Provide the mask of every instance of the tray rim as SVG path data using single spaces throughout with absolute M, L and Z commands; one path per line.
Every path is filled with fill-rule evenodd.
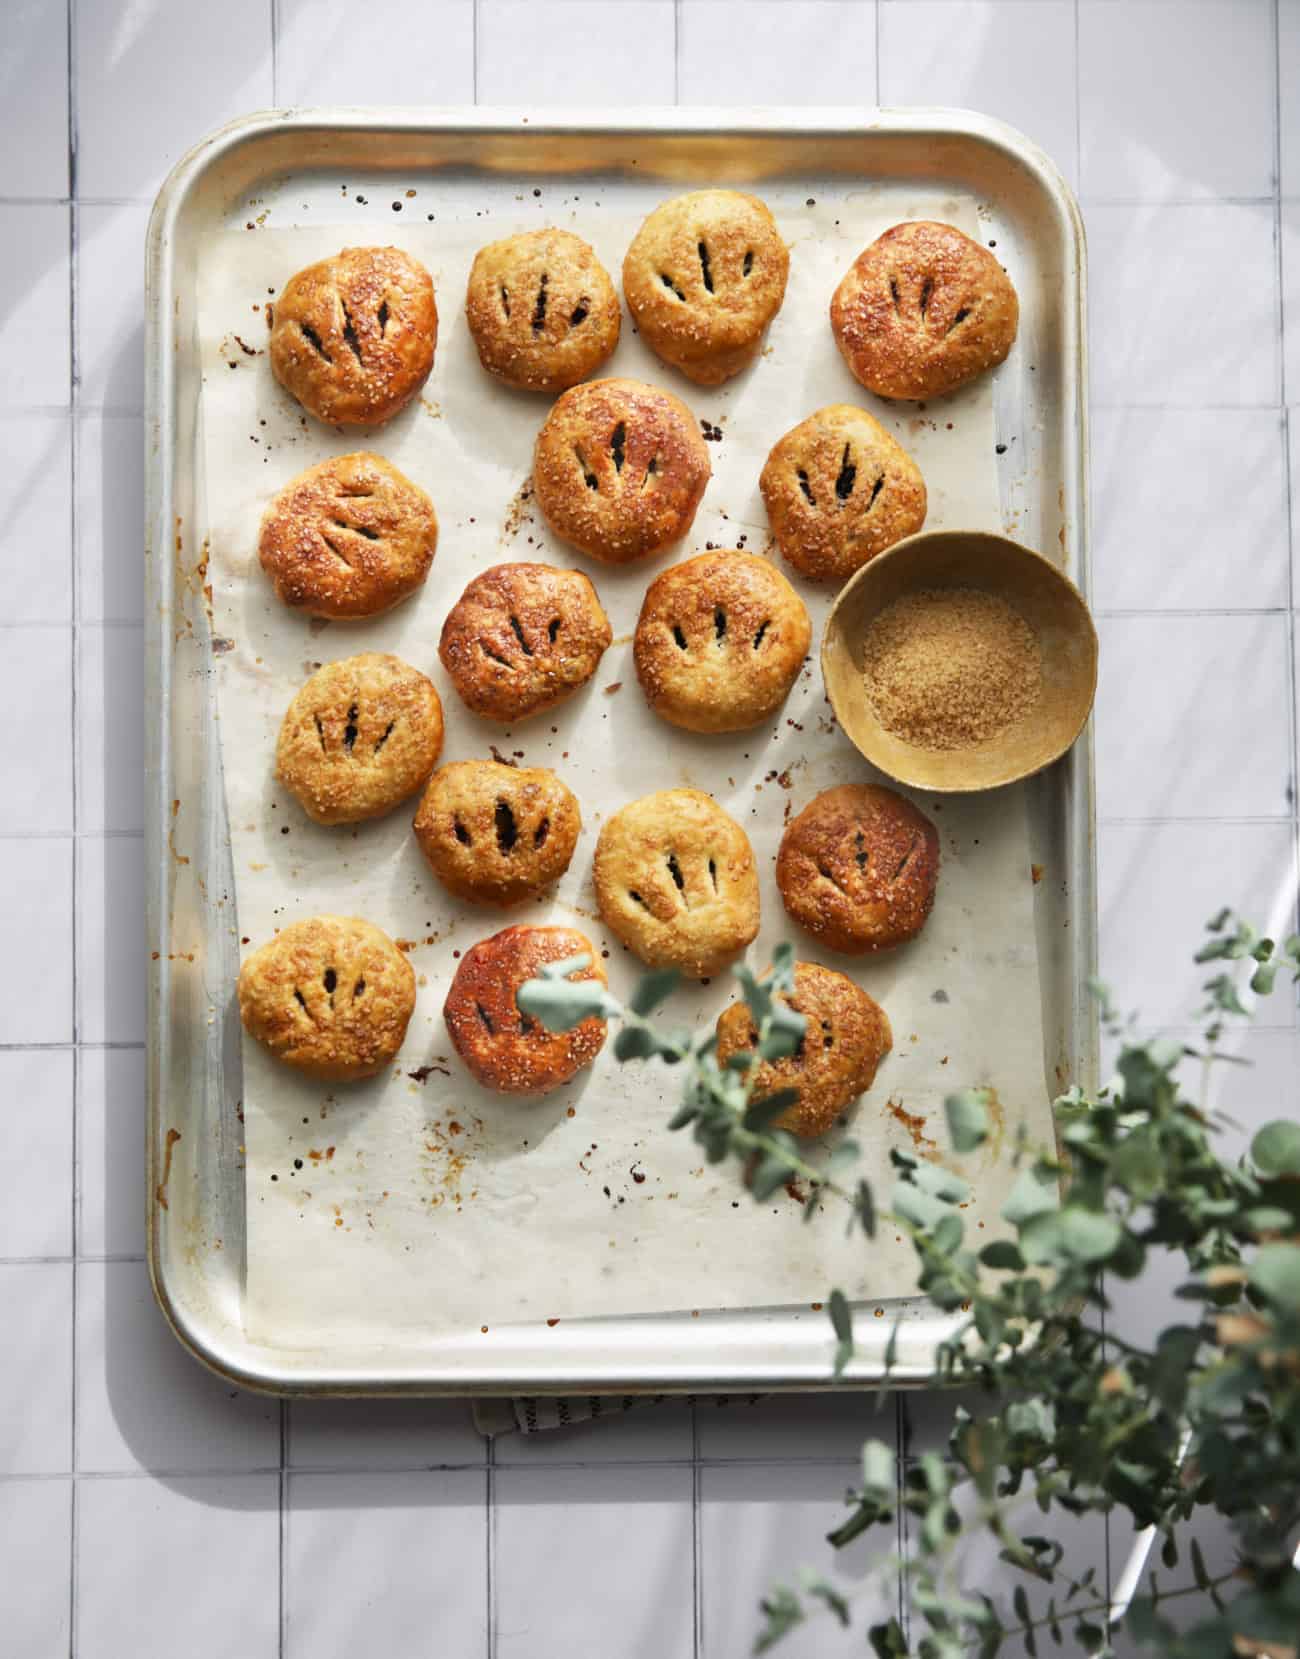
M 176 163 L 157 194 L 150 216 L 145 248 L 145 545 L 160 552 L 171 544 L 177 440 L 171 419 L 176 376 L 169 331 L 172 316 L 173 230 L 192 192 L 228 155 L 277 133 L 330 131 L 438 136 L 488 135 L 650 137 L 867 138 L 874 134 L 967 140 L 993 151 L 1030 173 L 1067 231 L 1072 256 L 1071 367 L 1077 411 L 1062 490 L 1074 579 L 1087 599 L 1091 594 L 1086 235 L 1076 196 L 1056 165 L 1034 142 L 1006 123 L 975 111 L 935 106 L 860 108 L 771 105 L 740 109 L 668 106 L 570 110 L 510 106 L 329 106 L 269 109 L 235 119 L 202 138 Z M 145 777 L 158 810 L 146 815 L 146 935 L 155 948 L 146 964 L 146 1258 L 153 1295 L 178 1341 L 209 1370 L 244 1389 L 277 1397 L 710 1391 L 756 1386 L 768 1391 L 858 1388 L 881 1379 L 882 1366 L 859 1355 L 837 1385 L 830 1380 L 830 1335 L 815 1360 L 768 1370 L 723 1359 L 629 1376 L 615 1366 L 568 1376 L 439 1374 L 434 1365 L 418 1376 L 389 1377 L 373 1366 L 285 1370 L 265 1361 L 266 1349 L 206 1325 L 175 1297 L 163 1253 L 157 1203 L 162 1117 L 161 1039 L 170 973 L 163 940 L 170 937 L 166 805 L 169 796 L 171 653 L 164 648 L 175 600 L 176 568 L 171 558 L 146 559 L 145 645 L 158 673 L 157 696 L 145 700 Z M 1065 904 L 1074 947 L 1074 1030 L 1083 1025 L 1083 1068 L 1096 1072 L 1097 1020 L 1086 986 L 1097 970 L 1096 843 L 1093 722 L 1091 718 L 1066 761 L 1068 831 L 1080 852 Z M 928 1368 L 903 1364 L 889 1373 L 892 1387 L 922 1387 L 935 1381 Z M 771 1322 L 786 1318 L 782 1310 L 743 1310 Z M 935 1326 L 953 1322 L 936 1314 Z

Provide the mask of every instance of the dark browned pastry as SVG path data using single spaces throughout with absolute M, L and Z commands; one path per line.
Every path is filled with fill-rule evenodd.
M 289 280 L 274 306 L 269 351 L 274 376 L 312 415 L 331 424 L 372 427 L 386 423 L 418 393 L 432 369 L 437 338 L 438 317 L 432 281 L 425 267 L 396 247 L 347 248 L 300 271 Z
M 783 303 L 790 255 L 768 208 L 758 197 L 733 190 L 707 189 L 683 195 L 660 204 L 644 221 L 629 248 L 623 264 L 623 291 L 640 333 L 653 352 L 697 383 L 716 386 L 741 371 L 758 355 L 764 332 Z
M 759 1100 L 787 1089 L 795 1089 L 800 1097 L 775 1120 L 774 1126 L 808 1138 L 822 1134 L 833 1126 L 839 1114 L 872 1084 L 880 1061 L 892 1046 L 892 1032 L 885 1011 L 847 976 L 816 963 L 795 963 L 793 994 L 780 998 L 806 1018 L 805 1032 L 795 1053 L 778 1060 L 759 1060 L 751 1072 L 754 1099 Z M 754 1049 L 758 1039 L 749 1007 L 741 1000 L 725 1010 L 717 1022 L 717 1060 L 724 1066 L 737 1052 Z
M 277 1059 L 306 1074 L 328 1080 L 357 1080 L 377 1073 L 394 1058 L 402 1044 L 416 1000 L 415 976 L 405 956 L 382 930 L 364 919 L 324 915 L 288 925 L 246 959 L 239 974 L 237 994 L 242 1021 L 248 1033 L 266 1046 Z
M 324 665 L 299 689 L 284 717 L 276 746 L 276 774 L 314 821 L 328 825 L 357 822 L 382 816 L 420 789 L 438 760 L 443 738 L 443 716 L 437 691 L 427 677 L 394 655 L 367 653 Z
M 567 1032 L 551 1032 L 517 1007 L 517 992 L 526 981 L 539 977 L 544 965 L 586 955 L 590 963 L 569 978 L 607 982 L 597 953 L 585 935 L 571 928 L 512 926 L 474 945 L 460 961 L 443 1010 L 451 1040 L 471 1075 L 484 1087 L 509 1094 L 540 1095 L 560 1087 L 593 1062 L 605 1042 L 606 1022 L 593 1016 Z
M 996 257 L 951 225 L 917 220 L 890 228 L 859 256 L 836 290 L 831 303 L 831 327 L 842 355 L 857 381 L 882 397 L 917 400 L 948 393 L 1002 362 L 1014 343 L 1018 325 L 1018 302 L 1014 287 Z
M 591 582 L 583 573 L 525 562 L 493 566 L 471 581 L 444 621 L 439 648 L 440 658 L 460 697 L 477 716 L 511 724 L 551 708 L 590 680 L 612 638 L 611 628 Z
M 708 451 L 696 421 L 684 403 L 667 391 L 629 379 L 604 379 L 575 386 L 559 398 L 537 436 L 534 459 L 534 483 L 538 504 L 552 531 L 602 563 L 620 564 L 646 557 L 687 534 L 712 471 Z
M 468 283 L 466 309 L 468 325 L 484 369 L 507 384 L 525 390 L 557 393 L 585 379 L 612 354 L 618 343 L 622 316 L 612 281 L 590 245 L 568 230 L 548 228 L 515 235 L 481 249 L 475 258 Z
M 436 550 L 438 529 L 434 506 L 424 492 L 380 456 L 362 451 L 324 461 L 299 474 L 272 502 L 263 519 L 259 537 L 259 559 L 281 602 L 310 615 L 337 620 L 365 619 L 388 610 L 417 590 L 426 578 Z
M 786 828 L 779 848 L 776 872 L 778 887 L 788 913 L 827 947 L 850 955 L 889 949 L 914 937 L 924 925 L 934 903 L 940 856 L 937 829 L 914 805 L 890 789 L 868 785 L 843 785 L 820 793 Z
M 536 896 L 563 875 L 569 866 L 582 825 L 577 799 L 555 774 L 547 769 L 516 767 L 487 760 L 452 762 L 438 770 L 430 780 L 414 821 L 414 833 L 435 875 L 454 894 L 474 902 L 506 907 Z
M 648 589 L 634 636 L 634 659 L 639 680 L 650 707 L 669 722 L 695 732 L 716 733 L 740 730 L 770 717 L 782 705 L 803 665 L 812 636 L 807 610 L 784 576 L 767 559 L 737 551 L 711 551 L 662 572 Z
M 779 439 L 768 456 L 759 481 L 772 530 L 782 555 L 806 578 L 840 585 L 879 552 L 923 527 L 927 508 L 927 491 L 919 469 L 892 436 L 865 410 L 839 403 L 818 410 Z

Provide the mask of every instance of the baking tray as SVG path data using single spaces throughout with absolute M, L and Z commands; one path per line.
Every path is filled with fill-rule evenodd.
M 997 430 L 1017 437 L 997 461 L 1004 520 L 1020 539 L 1052 556 L 1088 595 L 1088 553 L 1084 239 L 1077 207 L 1057 169 L 1036 147 L 1000 122 L 962 111 L 667 110 L 626 113 L 327 109 L 262 113 L 235 122 L 203 141 L 175 168 L 155 203 L 147 242 L 147 659 L 148 1233 L 151 1276 L 159 1303 L 181 1342 L 219 1374 L 246 1387 L 293 1395 L 774 1390 L 828 1386 L 832 1345 L 824 1313 L 782 1308 L 566 1321 L 556 1328 L 520 1326 L 350 1348 L 281 1349 L 249 1341 L 240 1323 L 244 1223 L 239 1024 L 227 1017 L 239 962 L 226 908 L 234 903 L 201 545 L 196 545 L 200 383 L 195 300 L 199 239 L 214 228 L 305 222 L 347 181 L 359 225 L 379 229 L 404 189 L 470 191 L 487 181 L 617 187 L 620 177 L 662 181 L 666 193 L 712 183 L 761 188 L 765 179 L 825 189 L 908 179 L 970 195 L 1021 296 L 1020 345 L 996 378 Z M 1091 728 L 1066 759 L 1030 785 L 1031 854 L 1051 876 L 1034 889 L 1048 1091 L 1096 1082 L 1098 1021 L 1086 983 L 1095 970 L 1096 920 Z M 884 1316 L 863 1322 L 847 1385 L 881 1376 L 888 1333 L 898 1324 L 893 1382 L 920 1385 L 931 1379 L 933 1350 L 954 1322 L 915 1294 L 873 1304 Z

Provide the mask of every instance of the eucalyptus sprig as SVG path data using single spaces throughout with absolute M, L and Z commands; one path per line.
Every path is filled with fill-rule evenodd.
M 1203 1046 L 1125 1036 L 1103 987 L 1096 987 L 1106 1025 L 1123 1040 L 1114 1084 L 1093 1097 L 1074 1086 L 1054 1102 L 1056 1144 L 1015 1147 L 1018 1173 L 1002 1212 L 1012 1234 L 975 1249 L 961 1213 L 968 1183 L 941 1165 L 897 1151 L 885 1214 L 915 1247 L 918 1289 L 958 1318 L 933 1358 L 936 1378 L 976 1390 L 987 1410 L 956 1409 L 946 1458 L 927 1454 L 899 1484 L 892 1448 L 868 1440 L 848 1516 L 829 1536 L 837 1547 L 877 1527 L 893 1538 L 900 1506 L 913 1518 L 914 1547 L 903 1560 L 886 1548 L 874 1565 L 908 1578 L 911 1629 L 892 1619 L 867 1632 L 874 1651 L 888 1659 L 990 1659 L 1011 1644 L 1035 1656 L 1040 1635 L 1091 1654 L 1109 1654 L 1116 1618 L 1092 1573 L 1071 1573 L 1061 1543 L 1017 1521 L 1026 1503 L 1071 1516 L 1126 1511 L 1137 1528 L 1155 1528 L 1167 1586 L 1150 1574 L 1147 1593 L 1123 1612 L 1127 1635 L 1172 1659 L 1215 1659 L 1256 1653 L 1294 1659 L 1300 1644 L 1300 1576 L 1291 1561 L 1300 1525 L 1300 1124 L 1284 1118 L 1265 1125 L 1237 1160 L 1215 1147 L 1225 1122 L 1184 1094 L 1180 1071 L 1189 1057 L 1209 1068 L 1228 1059 L 1218 1045 L 1285 970 L 1300 978 L 1300 937 L 1277 945 L 1226 910 L 1212 920 L 1197 960 L 1216 969 L 1205 983 Z M 619 1060 L 657 1060 L 682 1069 L 681 1102 L 669 1126 L 690 1129 L 712 1163 L 735 1157 L 755 1198 L 765 1199 L 796 1174 L 821 1198 L 841 1199 L 868 1240 L 876 1228 L 877 1200 L 867 1179 L 851 1176 L 858 1148 L 845 1141 L 823 1172 L 806 1162 L 794 1137 L 773 1126 L 792 1094 L 754 1098 L 755 1063 L 795 1053 L 804 1022 L 786 1002 L 793 985 L 793 950 L 781 947 L 767 976 L 736 970 L 759 1036 L 755 1050 L 718 1066 L 714 1031 L 660 1033 L 649 1020 L 674 983 L 668 974 L 647 975 L 625 1009 L 600 984 L 567 979 L 578 963 L 558 964 L 519 992 L 520 1008 L 557 1030 L 594 1015 L 622 1020 L 613 1048 Z M 1105 1329 L 1107 1277 L 1135 1282 L 1166 1252 L 1182 1258 L 1185 1316 L 1137 1343 Z M 816 1577 L 766 1597 L 756 1651 L 764 1651 L 818 1609 L 848 1624 L 852 1598 Z M 957 1546 L 978 1531 L 989 1535 L 1015 1580 L 1009 1599 L 960 1585 Z M 966 1089 L 945 1102 L 954 1153 L 974 1152 L 991 1133 L 985 1096 Z M 1212 1576 L 1192 1532 L 1198 1513 L 1212 1509 L 1227 1521 L 1237 1546 L 1231 1571 Z M 853 1352 L 849 1305 L 838 1290 L 829 1298 L 838 1374 Z M 1172 1602 L 1191 1615 L 1177 1626 L 1165 1612 Z M 810 1195 L 804 1213 L 811 1222 L 824 1207 Z

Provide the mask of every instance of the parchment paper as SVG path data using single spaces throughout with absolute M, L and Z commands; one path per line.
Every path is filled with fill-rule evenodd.
M 814 652 L 778 721 L 735 737 L 697 738 L 660 723 L 642 703 L 629 642 L 647 581 L 670 562 L 712 545 L 770 549 L 757 478 L 769 445 L 801 417 L 832 400 L 866 403 L 915 456 L 929 485 L 929 524 L 1000 527 L 989 382 L 922 410 L 878 404 L 844 370 L 826 323 L 830 292 L 857 251 L 898 218 L 941 217 L 979 234 L 972 204 L 886 187 L 811 203 L 784 187 L 764 191 L 793 249 L 789 293 L 754 370 L 719 391 L 694 388 L 655 361 L 629 327 L 608 370 L 669 385 L 723 435 L 710 444 L 714 473 L 691 536 L 661 557 L 622 571 L 595 567 L 551 538 L 527 496 L 531 446 L 548 401 L 498 388 L 481 372 L 463 321 L 463 291 L 474 250 L 486 240 L 547 222 L 569 224 L 593 243 L 612 274 L 655 191 L 584 202 L 519 194 L 508 211 L 440 213 L 434 225 L 395 219 L 387 238 L 419 256 L 434 276 L 442 322 L 435 369 L 421 399 L 383 431 L 343 435 L 307 419 L 271 379 L 262 308 L 293 270 L 359 238 L 355 225 L 213 233 L 201 252 L 200 318 L 213 621 L 240 936 L 251 950 L 287 922 L 321 911 L 365 915 L 408 946 L 419 984 L 418 1006 L 395 1070 L 364 1085 L 325 1087 L 301 1079 L 243 1043 L 248 1232 L 245 1319 L 251 1337 L 293 1347 L 545 1319 L 703 1308 L 807 1304 L 836 1284 L 859 1298 L 888 1298 L 913 1290 L 912 1250 L 887 1228 L 867 1252 L 830 1210 L 806 1227 L 794 1196 L 754 1206 L 731 1167 L 709 1168 L 687 1135 L 666 1133 L 678 1083 L 657 1065 L 618 1066 L 609 1051 L 571 1086 L 535 1103 L 494 1096 L 473 1086 L 451 1050 L 440 1012 L 460 952 L 507 922 L 561 919 L 583 928 L 603 954 L 614 991 L 629 992 L 640 967 L 599 924 L 590 880 L 591 854 L 603 816 L 639 794 L 680 784 L 709 790 L 749 833 L 760 867 L 764 927 L 747 958 L 760 967 L 778 939 L 795 937 L 800 954 L 850 972 L 889 1011 L 897 1043 L 870 1093 L 848 1116 L 869 1173 L 887 1187 L 890 1146 L 943 1155 L 942 1095 L 977 1082 L 997 1090 L 1005 1132 L 965 1169 L 977 1182 L 964 1219 L 979 1243 L 998 1235 L 1012 1127 L 1027 1113 L 1045 1127 L 1045 1087 L 1025 803 L 1018 789 L 977 800 L 916 798 L 940 827 L 943 859 L 936 910 L 917 942 L 871 961 L 825 954 L 784 916 L 772 871 L 783 823 L 823 788 L 872 775 L 832 722 L 815 659 L 830 595 L 797 581 L 814 620 Z M 356 829 L 314 827 L 272 778 L 276 730 L 293 693 L 319 663 L 367 649 L 392 650 L 432 676 L 444 701 L 447 760 L 491 752 L 556 769 L 580 799 L 585 828 L 570 870 L 553 897 L 504 916 L 451 899 L 427 871 L 409 830 L 415 804 Z M 442 526 L 437 556 L 424 593 L 373 623 L 316 625 L 278 605 L 256 563 L 257 524 L 271 496 L 308 464 L 364 446 L 382 452 L 432 495 Z M 589 569 L 616 636 L 592 685 L 564 707 L 508 732 L 470 717 L 442 673 L 435 651 L 442 619 L 473 573 L 519 557 Z M 710 1023 L 735 992 L 727 977 L 675 995 L 665 1018 Z

